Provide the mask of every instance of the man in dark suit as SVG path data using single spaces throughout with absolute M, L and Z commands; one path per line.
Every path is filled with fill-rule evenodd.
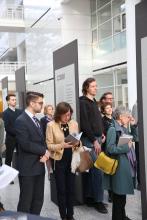
M 12 159 L 14 150 L 16 147 L 16 135 L 14 126 L 16 118 L 22 113 L 22 110 L 16 108 L 16 98 L 15 94 L 9 94 L 6 96 L 6 100 L 8 104 L 8 108 L 3 112 L 3 119 L 5 127 L 6 134 L 6 138 L 5 142 L 6 146 L 6 157 L 5 164 L 8 164 L 6 165 L 11 166 Z
M 20 192 L 19 201 L 17 209 L 19 211 L 39 215 L 43 204 L 44 194 L 44 188 L 45 168 L 44 164 L 49 157 L 49 153 L 46 147 L 45 141 L 41 126 L 38 120 L 35 115 L 36 113 L 40 113 L 43 105 L 43 94 L 35 92 L 28 92 L 26 95 L 26 103 L 27 107 L 25 111 L 18 117 L 15 123 L 16 135 L 17 140 L 18 144 L 18 159 L 17 163 L 19 172 L 19 176 Z

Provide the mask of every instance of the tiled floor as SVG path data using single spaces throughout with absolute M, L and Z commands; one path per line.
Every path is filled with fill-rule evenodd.
M 76 220 L 111 220 L 111 204 L 108 205 L 109 213 L 107 214 L 101 214 L 97 212 L 94 208 L 90 208 L 84 205 L 78 206 L 75 207 L 75 215 L 74 215 Z M 8 210 L 16 210 L 18 200 L 19 192 L 19 186 L 17 178 L 14 185 L 10 185 L 6 188 L 0 191 L 1 199 L 1 201 L 5 204 L 5 208 Z M 59 216 L 58 209 L 56 205 L 50 201 L 50 183 L 46 176 L 45 193 L 45 197 L 44 204 L 42 210 L 41 215 L 47 217 L 51 217 L 57 220 L 60 220 Z M 141 210 L 140 197 L 140 193 L 139 191 L 135 191 L 135 195 L 133 196 L 128 196 L 127 199 L 127 213 L 129 217 L 133 220 L 141 220 Z

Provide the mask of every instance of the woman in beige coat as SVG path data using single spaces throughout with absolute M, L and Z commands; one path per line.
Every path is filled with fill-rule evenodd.
M 71 172 L 71 168 L 72 152 L 75 146 L 71 145 L 71 143 L 65 143 L 64 140 L 67 135 L 74 133 L 78 133 L 78 125 L 76 121 L 72 120 L 71 119 L 71 118 L 73 111 L 71 107 L 68 103 L 64 102 L 62 102 L 57 105 L 55 112 L 54 119 L 55 120 L 47 124 L 46 139 L 47 145 L 50 152 L 50 157 L 54 159 L 55 163 L 55 175 L 57 190 L 58 203 L 60 215 L 62 220 L 74 220 L 73 215 L 73 203 L 74 185 L 74 181 L 75 175 Z

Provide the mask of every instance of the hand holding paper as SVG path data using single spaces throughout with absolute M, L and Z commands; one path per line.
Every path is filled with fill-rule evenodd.
M 72 145 L 77 145 L 75 144 L 79 143 L 80 140 L 82 135 L 82 132 L 78 134 L 69 134 L 65 139 L 65 143 L 69 143 L 68 142 Z
M 121 146 L 125 144 L 129 144 L 130 140 L 132 143 L 133 136 L 125 134 L 119 137 L 118 145 L 116 146 Z

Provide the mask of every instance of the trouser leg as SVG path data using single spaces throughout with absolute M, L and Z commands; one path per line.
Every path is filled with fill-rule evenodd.
M 126 215 L 125 211 L 126 199 L 126 195 L 120 195 L 113 193 L 113 197 L 112 212 L 112 220 L 124 220 Z

